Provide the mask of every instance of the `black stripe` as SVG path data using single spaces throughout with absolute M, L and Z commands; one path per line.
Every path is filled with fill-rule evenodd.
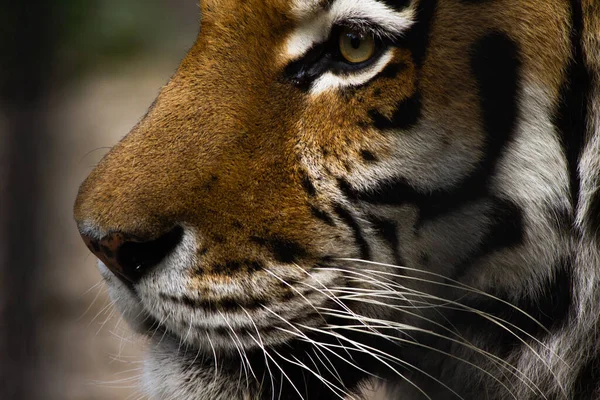
M 378 76 L 380 78 L 384 78 L 393 79 L 397 77 L 399 73 L 406 69 L 406 64 L 402 63 L 391 63 L 386 66 Z
M 370 163 L 378 161 L 377 157 L 370 151 L 364 149 L 360 151 L 360 155 L 362 159 L 366 162 Z
M 335 226 L 335 223 L 332 217 L 326 212 L 316 207 L 312 206 L 311 205 L 310 209 L 313 216 L 319 219 L 329 226 Z
M 344 179 L 338 179 L 338 186 L 344 195 L 354 201 L 362 201 L 374 204 L 396 206 L 407 204 L 413 204 L 419 207 L 419 217 L 418 226 L 435 218 L 452 212 L 459 208 L 466 206 L 470 203 L 479 199 L 483 196 L 488 196 L 484 185 L 486 177 L 481 172 L 473 175 L 464 180 L 463 183 L 447 191 L 441 190 L 425 193 L 420 193 L 402 179 L 384 181 L 377 188 L 367 191 L 358 190 L 354 188 Z
M 301 183 L 303 188 L 307 194 L 311 197 L 315 196 L 316 194 L 316 189 L 314 185 L 307 174 L 304 171 L 301 175 Z
M 600 396 L 600 354 L 596 349 L 595 353 L 586 361 L 578 372 L 574 385 L 573 394 L 573 400 L 581 400 L 598 399 Z M 589 343 L 595 348 L 596 343 Z
M 399 180 L 395 181 L 383 182 L 380 186 L 375 189 L 367 191 L 358 190 L 352 187 L 350 183 L 341 177 L 338 181 L 338 186 L 344 195 L 350 199 L 356 201 L 363 201 L 375 204 L 388 205 L 401 205 L 405 203 L 415 202 L 419 200 L 421 196 L 413 189 L 410 186 Z
M 487 135 L 487 156 L 483 163 L 483 168 L 489 175 L 506 144 L 513 136 L 518 115 L 518 97 L 520 90 L 520 73 L 521 63 L 517 46 L 506 34 L 499 32 L 494 32 L 480 39 L 472 48 L 470 62 L 472 70 L 478 84 L 480 104 L 483 118 L 483 127 Z
M 590 74 L 585 65 L 582 44 L 583 18 L 580 0 L 571 0 L 571 46 L 574 51 L 573 57 L 570 61 L 560 93 L 561 101 L 555 113 L 554 122 L 560 133 L 568 164 L 570 180 L 570 189 L 572 201 L 576 208 L 579 199 L 580 179 L 578 172 L 578 166 L 581 153 L 585 145 L 588 114 L 588 108 L 592 85 Z
M 323 10 L 327 11 L 330 10 L 330 9 L 335 1 L 336 0 L 321 0 L 320 2 L 320 6 Z
M 298 243 L 294 241 L 277 237 L 270 237 L 266 238 L 262 237 L 252 236 L 250 240 L 260 245 L 268 248 L 272 253 L 275 260 L 281 263 L 290 263 L 295 262 L 307 255 L 307 250 Z
M 600 190 L 599 188 L 592 196 L 587 212 L 586 219 L 589 226 L 592 234 L 597 236 L 600 240 Z M 597 177 L 595 187 L 600 188 L 600 177 Z M 596 171 L 596 173 L 600 174 L 600 171 Z
M 354 238 L 360 249 L 360 255 L 361 259 L 366 260 L 371 260 L 371 253 L 370 248 L 367 242 L 364 237 L 361 229 L 357 222 L 349 211 L 345 209 L 342 205 L 336 204 L 334 207 L 334 211 L 339 218 L 346 224 L 351 228 L 354 234 Z
M 420 69 L 422 66 L 426 56 L 429 47 L 431 27 L 432 27 L 438 1 L 436 0 L 430 0 L 428 1 L 419 1 L 417 7 L 415 20 L 416 22 L 407 33 L 404 37 L 398 40 L 398 45 L 400 46 L 404 45 L 410 49 L 416 66 Z
M 483 311 L 503 320 L 520 328 L 524 333 L 514 329 L 510 329 L 511 332 L 484 318 L 467 311 L 460 311 L 446 317 L 460 330 L 464 329 L 479 332 L 478 335 L 487 336 L 500 352 L 505 354 L 523 346 L 523 341 L 529 344 L 532 340 L 529 335 L 541 341 L 547 335 L 547 331 L 554 332 L 568 322 L 573 303 L 572 292 L 572 276 L 571 263 L 567 260 L 562 260 L 552 268 L 553 276 L 544 282 L 540 282 L 539 290 L 532 290 L 531 294 L 514 301 L 514 294 L 490 289 L 488 293 L 513 305 L 514 307 L 488 297 L 481 296 L 460 300 L 464 304 L 475 309 Z M 532 316 L 533 320 L 527 316 Z M 535 322 L 539 322 L 542 326 Z
M 379 0 L 379 2 L 384 4 L 392 9 L 397 12 L 399 12 L 403 11 L 410 5 L 411 1 L 409 0 Z
M 216 271 L 222 273 L 228 274 L 240 271 L 253 272 L 260 271 L 264 269 L 264 265 L 260 261 L 246 260 L 242 260 L 240 261 L 228 261 L 222 264 L 211 266 L 211 270 Z
M 495 199 L 492 207 L 486 216 L 490 222 L 488 230 L 482 238 L 476 249 L 466 256 L 459 264 L 455 266 L 455 279 L 459 280 L 462 279 L 463 275 L 467 274 L 473 265 L 482 258 L 502 249 L 509 248 L 523 243 L 524 237 L 524 232 L 523 211 L 515 204 L 507 200 Z
M 489 229 L 475 251 L 464 259 L 456 267 L 456 275 L 463 275 L 477 261 L 482 257 L 495 251 L 517 245 L 523 242 L 524 232 L 522 210 L 511 201 L 489 198 L 494 203 L 487 216 L 490 221 Z M 416 225 L 416 229 L 424 223 L 451 211 L 461 206 L 466 207 L 469 203 L 460 201 L 466 199 L 461 196 L 451 197 L 449 202 L 441 194 L 427 195 L 421 195 L 401 183 L 383 187 L 373 192 L 360 192 L 355 190 L 345 180 L 340 180 L 339 185 L 344 194 L 352 199 L 380 203 L 399 205 L 405 203 L 414 203 L 418 205 L 420 210 L 419 220 Z
M 487 185 L 506 146 L 513 137 L 518 117 L 518 97 L 520 90 L 520 62 L 518 49 L 515 43 L 503 33 L 494 32 L 482 38 L 473 45 L 470 56 L 471 67 L 477 83 L 483 122 L 483 127 L 486 137 L 483 159 L 478 162 L 474 171 L 461 182 L 453 187 L 426 193 L 420 193 L 401 179 L 382 182 L 378 188 L 368 191 L 358 191 L 343 179 L 338 182 L 341 191 L 351 199 L 364 201 L 378 204 L 399 205 L 407 203 L 416 204 L 420 209 L 421 223 L 443 214 L 451 212 L 488 194 Z
M 397 224 L 395 221 L 370 215 L 369 220 L 377 231 L 379 235 L 388 245 L 391 249 L 394 257 L 394 261 L 396 265 L 401 266 L 405 266 L 405 263 L 401 254 L 399 243 L 399 239 L 397 229 Z
M 192 309 L 199 309 L 212 312 L 225 311 L 241 311 L 242 307 L 248 310 L 252 310 L 261 309 L 265 303 L 262 299 L 238 298 L 222 298 L 217 301 L 201 298 L 196 299 L 184 295 L 182 296 L 175 296 L 163 294 L 160 294 L 161 300 L 184 305 Z
M 417 122 L 421 115 L 421 97 L 419 93 L 417 93 L 412 96 L 403 100 L 398 103 L 391 117 L 384 116 L 378 109 L 371 109 L 368 113 L 373 123 L 374 127 L 380 130 L 405 130 L 414 126 Z

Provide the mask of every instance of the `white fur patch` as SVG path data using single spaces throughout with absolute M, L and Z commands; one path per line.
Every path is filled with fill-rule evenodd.
M 294 0 L 291 10 L 292 15 L 298 19 L 304 19 L 317 12 L 321 10 L 323 5 L 323 0 Z
M 381 56 L 377 62 L 356 74 L 352 74 L 344 76 L 336 75 L 330 72 L 323 74 L 313 85 L 310 92 L 313 95 L 317 95 L 329 90 L 333 90 L 350 86 L 357 86 L 365 83 L 372 79 L 383 70 L 392 58 L 393 52 L 389 51 L 382 56 Z
M 315 44 L 324 42 L 327 38 L 332 25 L 328 13 L 322 12 L 315 17 L 299 25 L 286 42 L 286 52 L 285 57 L 287 61 L 297 59 L 303 55 Z

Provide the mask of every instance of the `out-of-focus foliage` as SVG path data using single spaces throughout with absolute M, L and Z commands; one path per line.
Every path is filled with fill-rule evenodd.
M 176 11 L 185 2 L 190 3 L 196 0 L 62 0 L 57 2 L 62 9 L 62 20 L 59 28 L 63 39 L 59 51 L 63 71 L 69 73 L 77 73 L 90 68 L 101 68 L 110 64 L 153 51 L 168 51 L 169 45 L 181 35 L 181 26 L 191 26 L 190 21 L 182 25 L 181 14 Z M 189 17 L 198 19 L 199 15 Z

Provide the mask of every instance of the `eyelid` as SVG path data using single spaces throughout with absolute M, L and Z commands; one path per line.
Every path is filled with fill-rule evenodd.
M 399 38 L 398 33 L 389 31 L 371 20 L 362 18 L 347 18 L 340 21 L 336 21 L 331 27 L 329 36 L 325 42 L 328 42 L 331 38 L 335 31 L 341 28 L 346 28 L 354 30 L 361 34 L 371 34 L 377 39 L 384 41 L 393 41 Z

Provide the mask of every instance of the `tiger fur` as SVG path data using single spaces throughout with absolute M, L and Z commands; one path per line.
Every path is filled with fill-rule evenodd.
M 358 398 L 366 382 L 376 382 L 389 399 L 600 399 L 600 1 L 587 0 L 201 0 L 201 34 L 142 121 L 107 154 L 82 185 L 75 206 L 75 217 L 84 240 L 100 259 L 99 268 L 120 311 L 137 331 L 150 339 L 142 387 L 153 399 L 319 399 Z M 361 64 L 341 59 L 337 41 L 340 30 L 348 33 L 353 52 L 377 42 L 377 52 Z

